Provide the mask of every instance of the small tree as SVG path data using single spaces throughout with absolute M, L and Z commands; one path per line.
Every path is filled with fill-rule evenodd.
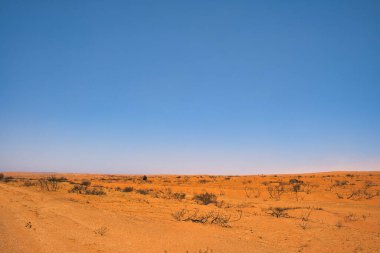
M 142 178 L 143 181 L 147 181 L 147 179 L 148 179 L 146 175 L 145 174 Z
M 4 176 L 4 174 L 2 173 L 0 173 L 0 180 L 3 180 Z

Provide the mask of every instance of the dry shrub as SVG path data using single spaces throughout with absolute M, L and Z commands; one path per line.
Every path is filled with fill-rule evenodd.
M 245 187 L 244 190 L 245 193 L 247 198 L 252 198 L 250 197 L 259 198 L 261 194 L 261 192 L 259 188 Z
M 290 208 L 275 207 L 271 207 L 265 212 L 268 214 L 277 218 L 281 218 L 280 217 L 284 218 L 288 218 L 290 217 L 286 211 L 290 209 Z
M 348 215 L 344 216 L 344 221 L 347 222 L 351 222 L 359 220 L 359 218 L 357 214 L 353 213 L 349 213 Z
M 34 186 L 37 184 L 33 182 L 29 179 L 28 179 L 23 182 L 23 186 L 28 187 Z
M 87 186 L 83 185 L 81 185 L 77 184 L 73 186 L 73 188 L 69 190 L 69 193 L 74 193 L 88 195 L 106 195 L 106 193 L 102 188 L 98 187 L 88 188 Z
M 131 192 L 135 189 L 132 187 L 128 186 L 126 187 L 121 191 L 126 192 Z
M 237 221 L 241 219 L 242 215 L 242 211 L 238 209 L 238 216 L 237 218 L 232 220 L 230 214 L 228 215 L 219 211 L 210 211 L 202 213 L 199 212 L 199 209 L 195 209 L 191 211 L 187 209 L 182 209 L 171 214 L 178 221 L 188 221 L 196 223 L 207 224 L 215 224 L 224 227 L 231 227 L 229 223 Z
M 268 185 L 267 188 L 267 190 L 269 194 L 270 198 L 277 200 L 279 200 L 281 199 L 281 195 L 285 193 L 285 188 L 281 185 L 273 185 L 275 186 Z
M 136 192 L 137 193 L 144 195 L 150 194 L 148 193 L 152 191 L 151 189 L 137 189 Z
M 103 236 L 107 233 L 108 229 L 107 227 L 103 226 L 99 228 L 95 230 L 94 229 L 95 234 L 97 234 L 101 236 Z
M 302 220 L 298 225 L 300 226 L 298 227 L 300 227 L 304 230 L 306 230 L 309 226 L 307 221 Z
M 83 179 L 81 183 L 81 185 L 87 187 L 91 185 L 91 181 L 86 179 Z
M 216 204 L 217 202 L 217 197 L 214 193 L 210 193 L 206 192 L 205 193 L 197 194 L 194 195 L 193 200 L 194 200 L 199 204 L 207 205 L 212 203 Z
M 186 195 L 185 193 L 181 192 L 175 192 L 177 193 L 173 193 L 172 195 L 174 199 L 179 200 L 185 199 Z
M 51 177 L 41 178 L 38 180 L 40 187 L 41 191 L 57 191 L 58 189 L 58 183 L 60 182 L 57 177 L 52 176 Z
M 2 173 L 0 173 L 0 181 L 3 180 L 4 176 L 4 174 Z
M 164 188 L 166 189 L 156 191 L 152 193 L 152 196 L 156 198 L 170 199 L 174 199 L 179 200 L 185 199 L 186 195 L 185 193 L 181 192 L 173 192 L 171 188 Z

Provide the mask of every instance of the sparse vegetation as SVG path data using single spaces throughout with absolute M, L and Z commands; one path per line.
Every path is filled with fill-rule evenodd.
M 171 214 L 178 221 L 190 221 L 195 223 L 208 224 L 215 224 L 224 227 L 230 227 L 230 222 L 234 222 L 240 220 L 242 216 L 242 211 L 238 209 L 238 216 L 237 218 L 232 220 L 230 215 L 225 214 L 219 211 L 210 211 L 202 213 L 198 210 L 200 209 L 195 209 L 191 211 L 187 209 L 181 209 Z
M 289 216 L 287 212 L 286 211 L 290 208 L 274 207 L 270 207 L 267 211 L 266 213 L 277 218 L 288 218 Z
M 267 190 L 269 194 L 270 198 L 277 200 L 280 200 L 282 195 L 285 193 L 285 188 L 281 185 L 277 185 L 271 186 L 273 185 L 268 185 L 267 188 Z
M 132 187 L 128 186 L 124 188 L 123 191 L 124 192 L 131 192 L 135 189 Z
M 214 193 L 210 193 L 206 192 L 205 193 L 197 194 L 194 195 L 193 200 L 200 204 L 207 205 L 212 203 L 215 204 L 217 203 L 217 197 Z
M 38 180 L 40 187 L 41 191 L 57 191 L 58 189 L 58 183 L 60 182 L 57 177 L 52 176 L 51 177 L 41 178 Z
M 102 236 L 103 236 L 107 233 L 108 229 L 107 227 L 103 226 L 99 228 L 95 230 L 94 229 L 95 234 Z
M 149 189 L 138 189 L 137 188 L 136 193 L 144 195 L 150 194 L 149 193 L 153 190 Z
M 69 190 L 70 193 L 74 193 L 88 195 L 106 195 L 106 193 L 102 188 L 98 187 L 94 187 L 90 188 L 86 186 L 81 184 L 82 185 L 77 184 L 73 186 L 73 188 Z

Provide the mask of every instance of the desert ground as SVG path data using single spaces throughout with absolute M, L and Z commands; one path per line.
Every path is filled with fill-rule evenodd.
M 82 252 L 159 252 L 163 253 L 278 252 L 380 252 L 380 172 L 338 172 L 306 174 L 238 176 L 178 175 L 125 175 L 85 174 L 28 173 L 3 172 L 0 176 L 0 253 Z

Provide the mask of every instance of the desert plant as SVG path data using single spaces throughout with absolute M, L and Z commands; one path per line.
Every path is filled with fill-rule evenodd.
M 308 228 L 308 222 L 304 220 L 303 220 L 298 224 L 300 228 L 301 227 L 304 231 L 305 230 Z
M 91 181 L 86 179 L 83 179 L 81 183 L 81 185 L 87 187 L 91 185 Z
M 89 188 L 83 185 L 75 184 L 72 189 L 69 190 L 69 193 L 73 193 L 89 195 L 106 195 L 106 192 L 101 188 L 97 187 Z
M 124 192 L 131 192 L 135 189 L 132 187 L 128 186 L 124 188 L 123 191 Z
M 103 236 L 107 233 L 108 229 L 107 227 L 103 226 L 99 228 L 95 230 L 94 229 L 95 234 L 97 234 L 101 236 Z
M 282 194 L 285 193 L 285 190 L 283 186 L 281 185 L 277 185 L 273 186 L 269 185 L 267 186 L 267 190 L 269 194 L 270 198 L 277 200 L 280 200 Z
M 303 181 L 302 180 L 294 179 L 290 179 L 289 182 L 291 184 L 303 184 Z
M 150 194 L 148 193 L 152 190 L 148 189 L 137 189 L 136 192 L 140 194 L 145 195 Z
M 38 180 L 40 187 L 41 191 L 57 191 L 58 189 L 58 184 L 59 182 L 56 177 L 52 176 L 51 177 L 41 178 Z
M 6 183 L 16 180 L 13 178 L 15 177 L 9 176 L 3 176 L 5 177 L 1 180 Z
M 84 194 L 89 195 L 106 195 L 106 192 L 101 188 L 95 187 L 91 189 L 86 189 Z
M 224 227 L 230 227 L 230 222 L 234 222 L 240 220 L 242 216 L 242 211 L 238 209 L 238 216 L 235 220 L 231 220 L 231 215 L 224 214 L 219 211 L 211 211 L 204 213 L 200 213 L 198 208 L 191 211 L 187 209 L 181 209 L 171 214 L 178 221 L 190 221 L 196 223 L 207 224 L 205 223 L 211 224 L 215 224 Z
M 35 184 L 35 183 L 28 179 L 23 182 L 23 186 L 28 187 L 34 186 Z
M 200 204 L 207 205 L 213 203 L 217 204 L 217 197 L 214 193 L 210 193 L 206 192 L 205 193 L 197 194 L 194 195 L 193 200 Z
M 274 207 L 270 207 L 267 211 L 266 213 L 277 218 L 283 217 L 284 218 L 288 218 L 289 216 L 287 212 L 285 211 L 289 209 L 288 208 Z
M 4 174 L 2 173 L 0 173 L 0 181 L 3 180 L 4 176 Z
M 148 178 L 145 174 L 142 178 L 143 181 L 147 181 L 148 179 Z
M 252 198 L 250 197 L 259 198 L 261 194 L 261 192 L 259 188 L 258 188 L 245 187 L 244 190 L 245 193 L 247 198 Z
M 85 189 L 87 189 L 82 185 L 76 184 L 67 192 L 71 193 L 84 194 Z
M 172 194 L 172 197 L 177 200 L 180 200 L 185 199 L 186 195 L 185 193 L 180 192 L 176 192 Z
M 359 217 L 354 213 L 349 213 L 348 215 L 344 216 L 344 221 L 346 222 L 350 222 L 359 220 Z
M 334 225 L 339 229 L 343 227 L 343 225 L 342 221 L 339 221 Z

